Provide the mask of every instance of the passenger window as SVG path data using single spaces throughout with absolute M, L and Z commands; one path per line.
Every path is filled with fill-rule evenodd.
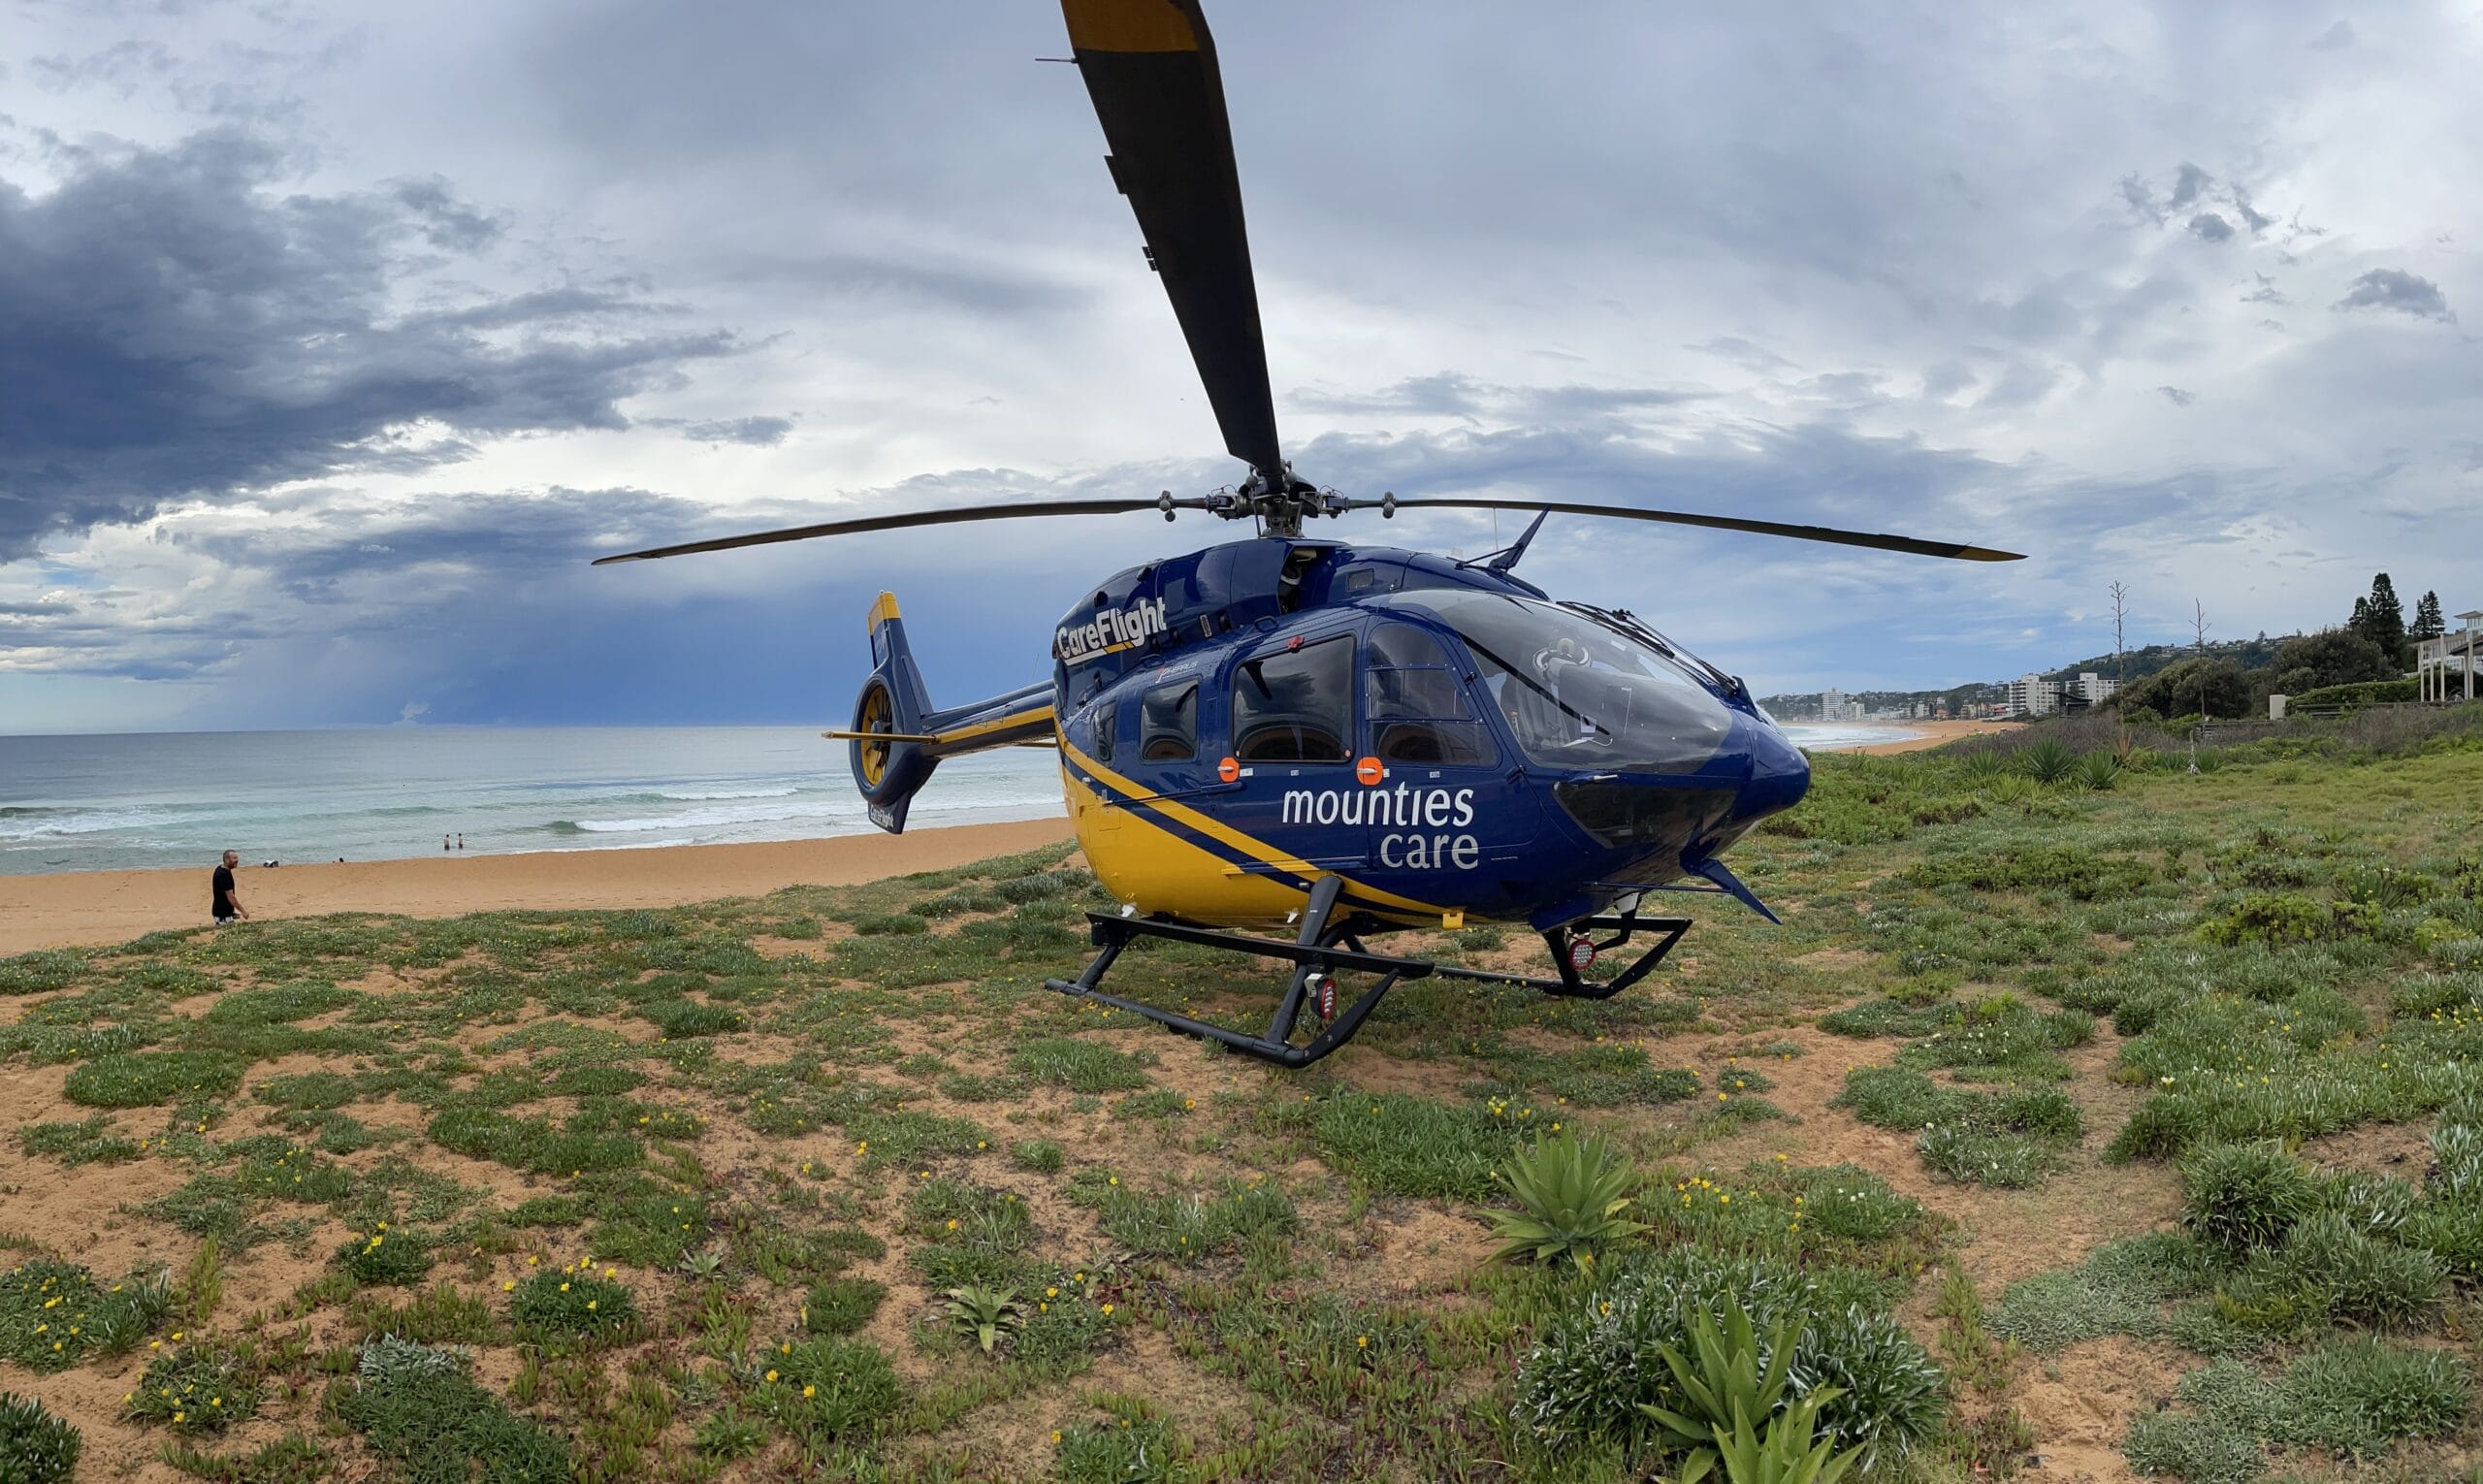
M 1197 683 L 1159 687 L 1146 693 L 1142 700 L 1141 759 L 1147 761 L 1188 760 L 1196 756 Z
M 1464 685 L 1445 651 L 1432 633 L 1406 624 L 1383 624 L 1371 630 L 1370 705 L 1376 754 L 1383 761 L 1468 766 L 1488 765 L 1496 759 L 1496 751 L 1485 728 L 1473 720 Z
M 1109 763 L 1113 761 L 1117 726 L 1117 701 L 1097 706 L 1093 713 L 1094 740 L 1093 755 L 1098 762 Z
M 1342 635 L 1294 651 L 1274 653 L 1243 661 L 1236 672 L 1232 711 L 1235 758 L 1243 761 L 1340 762 L 1349 759 L 1352 733 L 1353 640 Z

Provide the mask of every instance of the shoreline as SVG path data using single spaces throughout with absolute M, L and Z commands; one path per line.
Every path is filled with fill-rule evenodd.
M 758 895 L 793 885 L 848 886 L 1032 850 L 1073 838 L 1068 819 L 1055 817 L 924 828 L 898 837 L 876 832 L 788 841 L 699 844 L 582 846 L 486 854 L 289 864 L 273 869 L 243 863 L 239 884 L 242 902 L 261 920 L 348 912 L 436 918 L 498 910 L 587 910 L 674 906 L 699 901 Z M 111 946 L 158 930 L 205 926 L 210 860 L 193 866 L 0 875 L 0 956 L 51 948 Z M 1831 749 L 1838 753 L 1886 754 L 1915 751 L 2004 727 L 2000 722 L 1954 721 L 1886 724 L 1892 739 Z
M 1887 728 L 1908 734 L 1891 740 L 1832 750 L 1841 753 L 1884 755 L 1929 749 L 1965 737 L 2003 731 L 2015 724 L 1997 721 L 1970 720 L 1919 721 L 1884 724 Z M 1881 724 L 1853 724 L 1858 726 L 1872 726 Z
M 238 883 L 242 903 L 260 920 L 340 913 L 371 913 L 435 919 L 496 910 L 628 909 L 758 895 L 790 885 L 849 886 L 1032 850 L 1073 838 L 1068 819 L 1056 818 L 779 842 L 578 849 L 351 862 L 312 862 L 269 869 L 243 863 Z M 194 867 L 109 870 L 0 876 L 0 956 L 51 948 L 111 946 L 158 930 L 206 925 L 210 862 Z

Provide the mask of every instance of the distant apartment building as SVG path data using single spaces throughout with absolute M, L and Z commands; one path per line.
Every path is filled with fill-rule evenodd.
M 1857 721 L 1863 719 L 1864 707 L 1860 701 L 1850 697 L 1840 690 L 1831 688 L 1822 692 L 1820 698 L 1821 718 L 1822 722 Z
M 2077 693 L 2087 705 L 2091 706 L 2099 704 L 2115 694 L 2120 687 L 2117 681 L 2105 678 L 2094 672 L 2080 672 L 2076 684 Z
M 2007 714 L 2014 716 L 2037 717 L 2054 714 L 2059 710 L 2063 687 L 2059 684 L 2035 674 L 2028 674 L 2009 683 Z

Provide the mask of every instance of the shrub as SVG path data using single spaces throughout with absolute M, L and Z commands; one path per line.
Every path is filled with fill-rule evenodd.
M 1662 1445 L 1687 1454 L 1681 1477 L 1693 1480 L 1704 1475 L 1717 1460 L 1719 1441 L 1741 1428 L 1771 1422 L 1784 1405 L 1799 1319 L 1783 1320 L 1766 1334 L 1763 1344 L 1748 1313 L 1738 1303 L 1727 1303 L 1722 1327 L 1703 1309 L 1690 1316 L 1690 1354 L 1669 1343 L 1660 1350 L 1684 1404 L 1680 1410 L 1640 1403 L 1640 1408 L 1661 1427 Z
M 2100 791 L 2112 790 L 2122 769 L 2119 761 L 2111 752 L 2096 751 L 2085 754 L 2080 758 L 2072 776 L 2087 790 Z
M 1062 1147 L 1055 1140 L 1019 1141 L 1011 1145 L 1012 1162 L 1018 1168 L 1039 1173 L 1054 1173 L 1063 1168 L 1064 1155 Z
M 1862 1446 L 1865 1468 L 1898 1461 L 1945 1420 L 1944 1376 L 1925 1352 L 1887 1317 L 1861 1311 L 1857 1293 L 1832 1271 L 1816 1275 L 1769 1259 L 1727 1259 L 1692 1247 L 1678 1247 L 1614 1267 L 1602 1282 L 1577 1295 L 1548 1322 L 1521 1362 L 1511 1418 L 1546 1443 L 1594 1442 L 1641 1451 L 1654 1440 L 1656 1429 L 1641 1403 L 1681 1411 L 1678 1385 L 1661 1357 L 1663 1346 L 1683 1346 L 1694 1312 L 1716 1317 L 1729 1302 L 1743 1305 L 1758 1327 L 1795 1318 L 1801 1325 L 1790 1371 L 1796 1390 L 1834 1385 L 1843 1391 L 1821 1411 L 1821 1430 L 1845 1444 Z
M 388 1223 L 380 1221 L 371 1233 L 351 1238 L 336 1249 L 337 1263 L 360 1284 L 412 1285 L 427 1274 L 435 1257 L 428 1241 L 414 1233 L 388 1231 Z
M 508 1411 L 497 1397 L 470 1379 L 468 1357 L 461 1350 L 418 1344 L 390 1335 L 367 1340 L 358 1350 L 353 1386 L 337 1402 L 338 1418 L 367 1437 L 373 1454 L 403 1464 L 404 1473 L 416 1479 L 464 1480 L 479 1475 L 491 1484 L 564 1484 L 573 1476 L 567 1447 L 556 1435 Z
M 2243 1484 L 2265 1472 L 2265 1450 L 2255 1436 L 2220 1418 L 2183 1413 L 2153 1412 L 2135 1417 L 2123 1443 L 2123 1452 L 2133 1471 L 2141 1475 L 2168 1475 L 2179 1477 L 2186 1484 Z
M 726 1006 L 703 1004 L 685 999 L 661 1003 L 646 1010 L 643 1016 L 661 1029 L 665 1040 L 683 1040 L 739 1031 L 747 1023 L 739 1013 Z
M 1636 1183 L 1635 1172 L 1627 1161 L 1615 1159 L 1601 1135 L 1582 1142 L 1567 1134 L 1538 1140 L 1516 1153 L 1494 1177 L 1517 1203 L 1518 1209 L 1486 1211 L 1503 1244 L 1494 1255 L 1500 1260 L 1526 1258 L 1539 1263 L 1568 1258 L 1583 1271 L 1591 1265 L 1597 1250 L 1644 1229 L 1622 1214 L 1633 1202 L 1628 1193 Z
M 2023 774 L 2040 784 L 2048 785 L 2060 783 L 2070 777 L 2078 762 L 2078 755 L 2057 739 L 2047 738 L 2019 751 L 2015 759 Z
M 2320 1445 L 2358 1458 L 2374 1457 L 2400 1438 L 2440 1436 L 2459 1425 L 2472 1398 L 2467 1367 L 2452 1353 L 2390 1344 L 2372 1338 L 2343 1340 L 2309 1352 L 2288 1366 L 2278 1384 L 2282 1409 L 2281 1428 L 2287 1440 Z
M 511 1314 L 519 1325 L 540 1333 L 575 1337 L 595 1336 L 629 1326 L 637 1316 L 633 1296 L 626 1286 L 582 1272 L 565 1272 L 537 1274 L 519 1284 L 512 1301 Z
M 39 1400 L 0 1391 L 0 1477 L 16 1484 L 67 1484 L 73 1477 L 83 1440 L 78 1429 L 45 1408 Z
M 2185 1223 L 2194 1234 L 2236 1251 L 2273 1245 L 2315 1203 L 2316 1191 L 2308 1171 L 2274 1141 L 2251 1144 L 2212 1145 L 2189 1155 L 2180 1165 Z
M 875 1346 L 860 1340 L 824 1337 L 782 1344 L 764 1360 L 765 1371 L 754 1395 L 758 1407 L 809 1440 L 823 1441 L 871 1434 L 887 1423 L 902 1397 L 899 1380 L 886 1356 Z
M 887 1292 L 884 1284 L 872 1279 L 854 1276 L 836 1276 L 818 1283 L 808 1291 L 799 1314 L 806 1329 L 812 1334 L 841 1336 L 855 1334 L 867 1324 L 880 1308 Z
M 133 1347 L 172 1307 L 171 1281 L 168 1274 L 127 1278 L 108 1286 L 97 1282 L 85 1267 L 38 1258 L 0 1274 L 0 1355 L 40 1373 L 61 1371 L 94 1354 L 115 1355 Z
M 985 1355 L 994 1353 L 998 1345 L 1011 1338 L 1026 1319 L 1027 1307 L 1015 1291 L 977 1286 L 964 1286 L 944 1290 L 943 1314 L 951 1325 L 975 1339 Z
M 155 1356 L 134 1387 L 125 1413 L 136 1420 L 169 1425 L 177 1431 L 194 1434 L 218 1433 L 256 1414 L 260 1393 L 233 1355 L 211 1345 L 198 1345 Z
M 2286 1240 L 2281 1255 L 2283 1270 L 2323 1296 L 2329 1312 L 2338 1319 L 2377 1326 L 2401 1325 L 2427 1314 L 2437 1306 L 2447 1287 L 2446 1266 L 2435 1254 L 2379 1240 L 2334 1212 L 2321 1212 L 2300 1220 Z
M 222 1098 L 237 1090 L 244 1068 L 239 1057 L 211 1051 L 134 1051 L 110 1054 L 81 1063 L 70 1072 L 64 1091 L 71 1102 L 88 1107 L 117 1109 Z

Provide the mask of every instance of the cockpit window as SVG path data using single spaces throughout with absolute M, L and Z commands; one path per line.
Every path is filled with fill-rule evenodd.
M 1384 604 L 1418 606 L 1435 613 L 1466 641 L 1487 692 L 1530 759 L 1541 765 L 1567 768 L 1679 772 L 1696 768 L 1715 755 L 1729 733 L 1732 714 L 1678 662 L 1634 637 L 1578 613 L 1502 594 L 1434 589 L 1379 600 Z

